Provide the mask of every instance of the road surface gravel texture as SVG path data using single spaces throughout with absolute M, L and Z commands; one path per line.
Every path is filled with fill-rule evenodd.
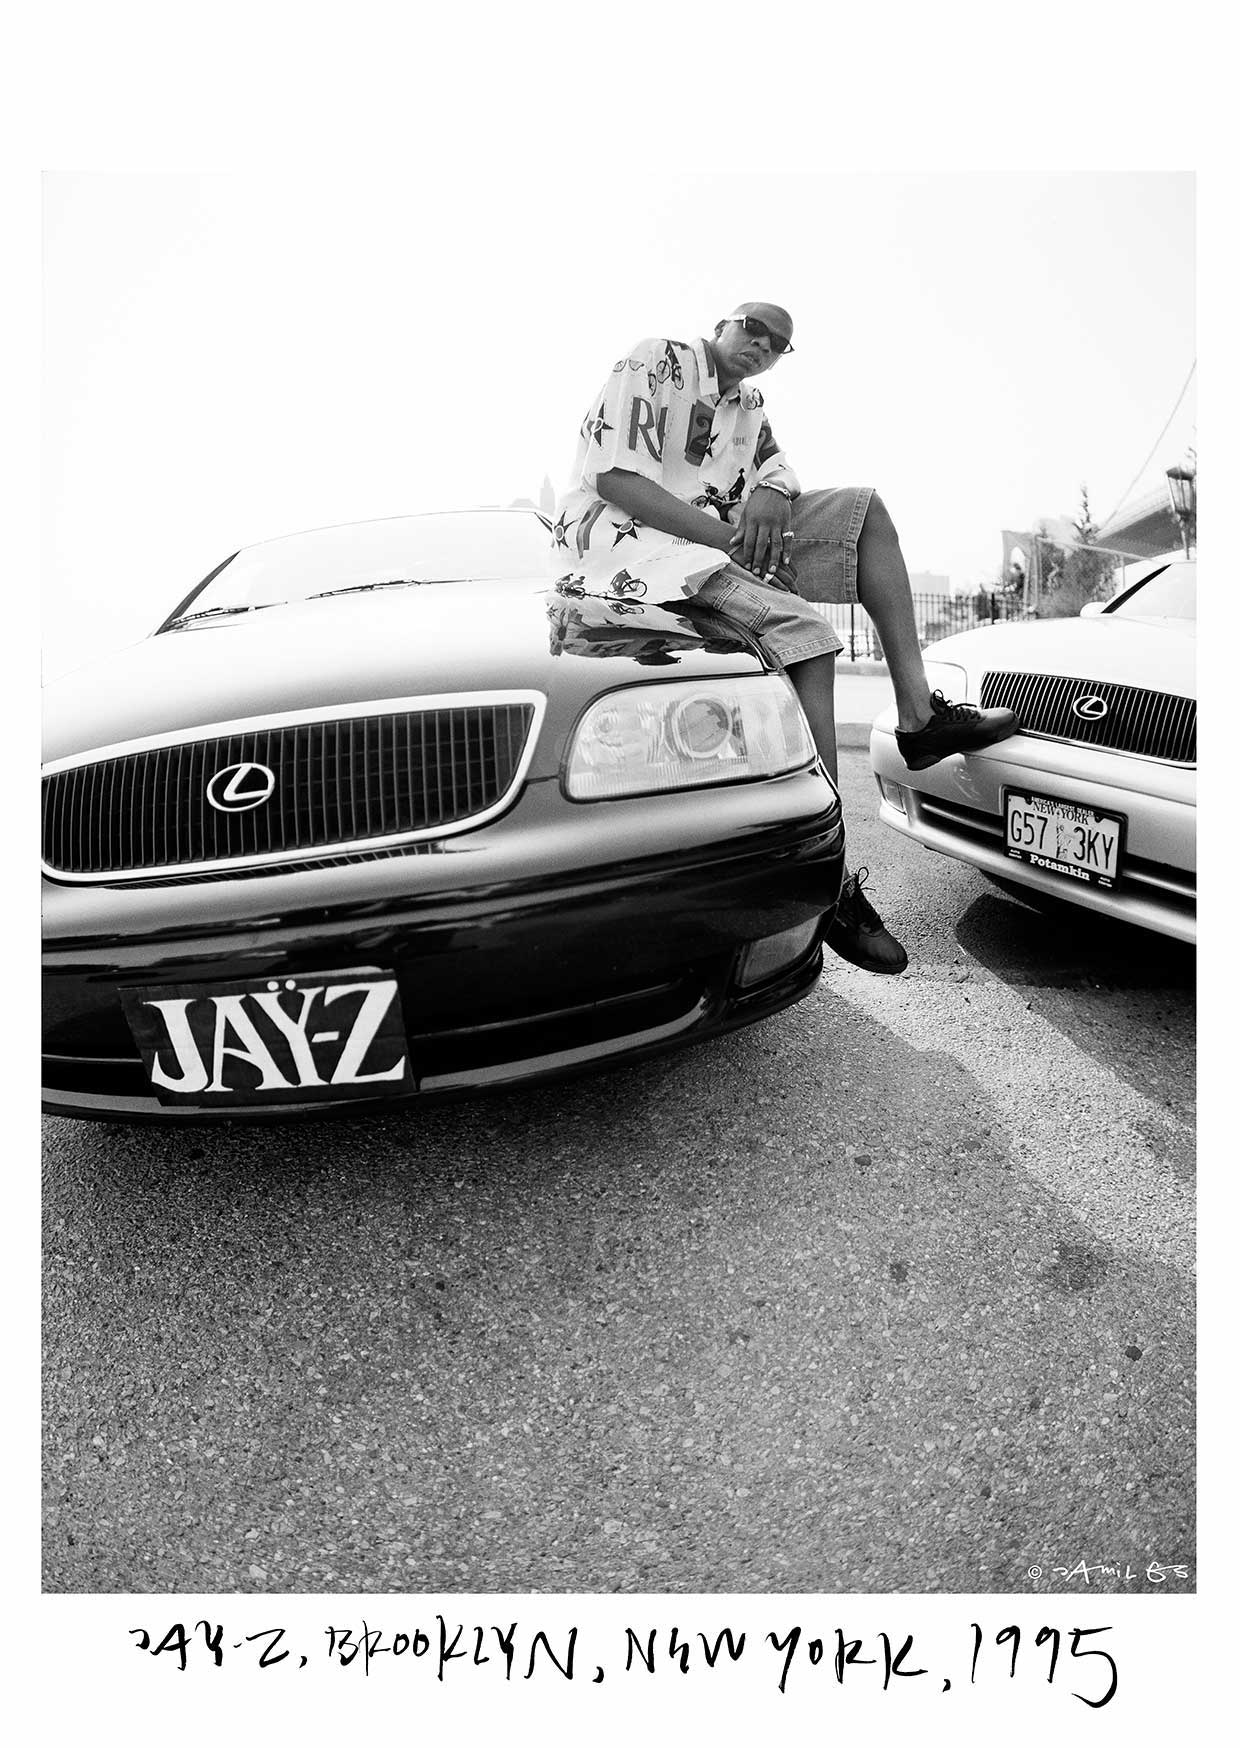
M 879 907 L 911 953 L 903 978 L 876 978 L 834 959 L 811 999 L 762 1025 L 655 1062 L 557 1086 L 376 1118 L 193 1131 L 46 1121 L 44 1588 L 57 1592 L 1174 1592 L 1194 1589 L 1193 962 L 1188 950 L 1068 911 L 1049 918 L 878 826 L 861 731 L 841 755 L 853 863 L 868 863 Z

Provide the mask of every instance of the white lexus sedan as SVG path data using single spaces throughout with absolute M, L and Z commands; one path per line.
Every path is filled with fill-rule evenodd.
M 1007 623 L 954 635 L 928 646 L 925 657 L 930 686 L 946 696 L 1016 710 L 1021 732 L 979 752 L 950 757 L 924 771 L 910 772 L 897 749 L 894 706 L 876 718 L 871 735 L 871 760 L 880 791 L 880 819 L 924 846 L 972 864 L 1001 883 L 1017 883 L 1029 898 L 1061 899 L 1191 944 L 1196 936 L 1196 565 L 1192 560 L 1159 562 L 1108 604 L 1087 606 L 1079 618 Z

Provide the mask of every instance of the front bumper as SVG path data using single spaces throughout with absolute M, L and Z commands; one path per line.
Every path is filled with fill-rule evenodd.
M 643 1056 L 749 1023 L 796 1001 L 812 990 L 821 967 L 821 933 L 839 894 L 844 834 L 837 795 L 820 771 L 805 771 L 775 782 L 566 809 L 559 796 L 535 784 L 506 819 L 418 853 L 338 861 L 239 879 L 200 879 L 143 886 L 47 887 L 45 897 L 44 1108 L 62 1115 L 183 1121 L 323 1115 L 531 1082 Z M 176 987 L 332 971 L 361 964 L 381 967 L 395 974 L 418 1091 L 395 1099 L 236 1107 L 164 1106 L 150 1089 L 117 992 L 131 985 Z M 790 958 L 775 953 L 758 981 L 741 982 L 749 945 L 799 929 Z
M 1196 940 L 1195 769 L 1020 734 L 975 754 L 953 756 L 922 772 L 909 772 L 894 738 L 894 712 L 885 712 L 871 729 L 871 761 L 880 792 L 879 818 L 888 826 L 928 848 L 964 861 L 991 875 L 1190 944 Z M 1028 789 L 1126 817 L 1127 827 L 1119 882 L 1111 890 L 1081 883 L 1008 856 L 1004 845 L 1003 787 Z

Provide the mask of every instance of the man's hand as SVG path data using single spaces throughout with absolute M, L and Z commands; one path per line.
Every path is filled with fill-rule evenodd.
M 793 593 L 797 593 L 796 571 L 792 565 L 787 563 L 781 563 L 762 574 L 751 572 L 746 573 L 755 581 Z M 733 559 L 732 564 L 736 565 L 737 561 Z
M 765 574 L 763 580 L 772 586 L 777 586 L 789 592 L 798 593 L 795 568 L 789 562 L 781 562 Z
M 762 577 L 789 560 L 791 553 L 792 504 L 781 492 L 756 486 L 743 506 L 730 546 L 733 559 L 752 572 Z

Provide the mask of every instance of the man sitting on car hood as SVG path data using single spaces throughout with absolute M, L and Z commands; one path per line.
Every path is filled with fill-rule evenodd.
M 642 339 L 616 362 L 581 425 L 571 488 L 558 504 L 553 533 L 555 559 L 573 565 L 572 576 L 605 593 L 618 576 L 629 589 L 639 580 L 651 602 L 693 597 L 750 632 L 793 683 L 825 767 L 838 777 L 833 697 L 835 657 L 844 646 L 832 626 L 804 602 L 860 602 L 875 622 L 887 659 L 898 711 L 897 744 L 911 770 L 1004 739 L 1019 726 L 1013 712 L 950 703 L 927 686 L 905 560 L 883 499 L 868 485 L 803 491 L 770 426 L 762 393 L 748 381 L 769 371 L 792 347 L 793 319 L 779 305 L 748 301 L 716 324 L 711 340 Z M 891 975 L 905 970 L 907 957 L 862 890 L 862 875 L 847 874 L 827 942 L 838 955 L 873 972 Z

